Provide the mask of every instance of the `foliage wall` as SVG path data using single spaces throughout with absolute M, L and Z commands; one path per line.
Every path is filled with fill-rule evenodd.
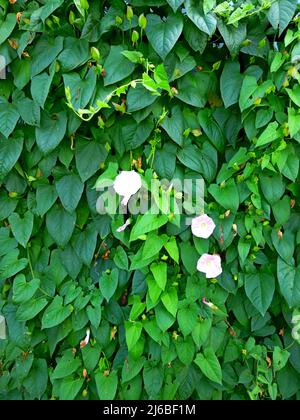
M 83 0 L 0 0 L 0 56 L 2 64 L 0 91 L 0 399 L 300 399 L 300 351 L 295 321 L 300 305 L 300 217 L 299 208 L 300 94 L 298 66 L 300 55 L 299 7 L 296 0 L 261 0 L 224 2 L 217 0 L 133 0 L 127 3 L 122 0 L 93 1 Z M 152 179 L 203 179 L 205 183 L 205 212 L 217 226 L 208 240 L 193 235 L 185 214 L 133 215 L 129 226 L 122 233 L 117 230 L 127 219 L 121 215 L 101 215 L 95 210 L 99 193 L 94 187 L 98 179 L 98 187 L 105 177 L 113 180 L 120 171 L 136 170 L 147 183 Z M 212 280 L 196 269 L 198 258 L 205 253 L 221 255 L 222 274 Z M 179 193 L 170 188 L 169 195 Z

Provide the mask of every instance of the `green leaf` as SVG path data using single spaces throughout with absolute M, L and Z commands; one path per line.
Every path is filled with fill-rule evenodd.
M 128 382 L 130 381 L 137 376 L 143 367 L 145 362 L 145 358 L 143 357 L 136 360 L 129 356 L 126 364 L 125 362 L 122 369 L 122 383 Z
M 19 111 L 18 110 L 15 104 L 11 103 L 10 103 L 4 98 L 0 98 L 0 113 L 1 117 L 0 122 L 0 133 L 2 134 L 7 138 L 9 137 L 12 132 L 13 132 L 20 117 Z
M 55 296 L 55 297 L 52 302 L 46 309 L 43 315 L 42 320 L 42 329 L 51 328 L 52 328 L 60 324 L 66 319 L 69 317 L 72 311 L 72 307 L 71 305 L 65 306 L 63 304 L 63 298 L 60 296 Z
M 64 41 L 64 49 L 60 54 L 57 59 L 60 63 L 63 72 L 69 72 L 74 69 L 79 67 L 86 63 L 90 57 L 89 45 L 88 41 L 84 39 L 80 39 L 73 37 L 67 37 Z
M 183 4 L 184 0 L 167 0 L 168 3 L 172 8 L 174 12 L 175 13 L 176 13 L 178 8 Z
M 36 44 L 31 54 L 33 58 L 31 65 L 31 78 L 39 74 L 47 68 L 55 59 L 62 50 L 63 48 L 63 37 L 59 36 L 56 39 L 45 36 L 41 36 Z
M 124 51 L 123 47 L 119 45 L 120 46 L 111 46 L 109 54 L 104 63 L 104 68 L 106 74 L 104 80 L 104 85 L 107 86 L 113 84 L 122 80 L 129 76 L 134 70 L 135 64 L 131 62 L 124 57 L 122 53 Z
M 15 249 L 11 251 L 8 254 L 1 258 L 0 263 L 0 281 L 5 280 L 13 276 L 24 269 L 27 265 L 28 264 L 28 260 L 24 258 L 18 259 L 19 254 L 19 250 Z
M 262 271 L 258 271 L 258 272 L 245 275 L 245 287 L 246 293 L 249 299 L 255 308 L 260 312 L 263 317 L 266 313 L 271 304 L 275 290 L 275 279 L 271 273 Z
M 78 256 L 83 263 L 88 266 L 90 265 L 94 255 L 97 242 L 98 233 L 91 224 L 83 231 L 77 234 L 72 241 L 73 246 Z
M 208 109 L 204 109 L 199 111 L 198 116 L 198 120 L 203 130 L 211 142 L 218 151 L 221 152 L 223 151 L 225 143 L 225 138 L 222 131 L 217 122 L 216 122 Z
M 163 332 L 167 331 L 174 323 L 176 319 L 160 302 L 155 308 L 155 314 L 157 325 Z
M 99 280 L 99 284 L 101 292 L 104 297 L 107 301 L 108 302 L 114 294 L 118 286 L 118 281 L 119 273 L 117 269 L 113 269 L 110 273 L 103 273 Z
M 102 372 L 98 372 L 95 374 L 95 378 L 98 395 L 100 400 L 107 400 L 111 401 L 114 400 L 117 391 L 118 383 L 118 376 L 116 371 L 111 371 L 108 376 L 107 374 Z
M 212 348 L 208 347 L 209 348 L 204 349 L 203 353 L 198 353 L 194 361 L 201 370 L 206 377 L 214 382 L 215 382 L 221 385 L 222 383 L 222 372 L 220 364 Z
M 104 145 L 100 144 L 95 141 L 84 141 L 82 140 L 77 143 L 75 154 L 76 162 L 76 167 L 82 181 L 83 182 L 87 181 L 91 176 L 95 174 L 100 167 L 105 161 L 107 156 L 107 152 Z M 89 163 L 87 166 L 87 161 Z
M 16 318 L 20 321 L 28 321 L 36 317 L 45 307 L 48 303 L 48 301 L 44 298 L 39 298 L 37 299 L 32 299 L 27 302 L 20 305 L 16 313 Z
M 208 100 L 208 93 L 213 90 L 214 86 L 213 76 L 203 72 L 199 72 L 194 74 L 189 73 L 189 74 L 181 78 L 178 83 L 178 95 L 176 95 L 180 100 L 188 104 L 198 108 L 203 108 Z
M 80 391 L 84 383 L 84 378 L 72 379 L 74 378 L 64 378 L 60 386 L 59 396 L 60 400 L 75 400 L 76 397 Z
M 159 253 L 162 248 L 163 247 L 165 242 L 165 238 L 159 236 L 155 233 L 151 231 L 148 235 L 144 245 L 142 255 L 144 259 L 152 258 L 154 256 Z
M 4 43 L 10 35 L 12 32 L 17 22 L 15 13 L 9 13 L 4 21 L 0 23 L 0 45 Z
M 61 112 L 50 117 L 47 113 L 43 112 L 41 118 L 41 126 L 36 128 L 36 138 L 37 144 L 39 148 L 44 154 L 48 154 L 57 147 L 62 140 L 66 132 L 67 124 L 67 117 L 65 112 Z
M 291 264 L 287 264 L 284 260 L 279 257 L 277 264 L 277 275 L 281 293 L 285 299 L 288 304 L 290 308 L 297 308 L 300 304 L 300 267 L 297 268 Z
M 55 206 L 47 213 L 46 220 L 46 225 L 48 231 L 55 241 L 59 246 L 64 247 L 69 241 L 72 235 L 75 226 L 76 218 L 76 214 L 74 213 L 71 214 L 62 208 Z
M 180 329 L 183 335 L 186 336 L 190 334 L 193 330 L 197 322 L 198 314 L 198 308 L 196 304 L 191 304 L 191 305 L 183 307 L 178 310 L 177 318 L 179 326 Z
M 155 230 L 164 225 L 168 222 L 168 216 L 164 215 L 157 215 L 149 213 L 146 213 L 138 218 L 138 220 L 134 226 L 131 232 L 130 239 L 130 241 L 134 241 L 138 239 L 139 237 L 140 236 L 144 234 L 152 231 Z
M 278 130 L 278 123 L 276 122 L 271 122 L 259 137 L 257 140 L 256 144 L 255 142 L 255 147 L 260 147 L 270 143 L 277 139 L 280 135 Z
M 9 223 L 10 223 L 13 234 L 17 241 L 25 248 L 30 238 L 32 232 L 33 226 L 34 217 L 32 213 L 29 211 L 25 213 L 23 218 L 22 218 L 16 213 L 12 213 L 9 217 Z
M 18 160 L 22 151 L 23 147 L 23 136 L 15 134 L 12 138 L 8 139 L 1 139 L 0 142 L 0 180 L 2 180 L 11 170 L 14 166 Z
M 127 108 L 128 112 L 135 112 L 143 109 L 153 104 L 156 100 L 158 96 L 153 94 L 143 86 L 138 84 L 135 88 L 131 87 L 130 88 L 127 97 Z
M 142 331 L 142 324 L 139 322 L 135 322 L 127 321 L 125 322 L 126 338 L 126 342 L 128 349 L 129 352 L 131 352 L 137 343 L 141 335 Z
M 236 60 L 232 62 L 226 62 L 220 79 L 220 83 L 221 93 L 225 108 L 227 108 L 234 104 L 238 102 L 241 88 L 243 79 L 242 75 L 240 73 L 240 64 Z
M 183 31 L 186 40 L 190 46 L 195 52 L 199 52 L 201 54 L 203 53 L 206 47 L 208 38 L 207 34 L 201 31 L 190 21 L 185 23 Z
M 58 195 L 64 207 L 68 212 L 72 213 L 77 207 L 83 192 L 84 186 L 78 175 L 73 174 L 71 175 L 67 175 L 62 178 L 55 184 Z
M 53 79 L 55 72 L 55 62 L 54 65 L 50 65 L 50 73 L 45 72 L 40 74 L 33 77 L 31 81 L 31 94 L 33 99 L 40 107 L 44 108 L 44 105 L 48 96 L 49 92 Z
M 161 297 L 162 302 L 166 309 L 175 317 L 176 317 L 178 306 L 178 298 L 177 291 L 175 287 L 171 287 L 171 288 L 164 292 Z
M 275 30 L 279 29 L 279 35 L 283 34 L 282 33 L 288 25 L 292 18 L 296 10 L 297 6 L 297 0 L 276 0 L 271 6 L 267 14 L 269 21 Z
M 165 290 L 166 285 L 167 281 L 167 264 L 163 262 L 159 262 L 161 263 L 153 263 L 150 267 L 150 269 L 158 286 L 159 286 L 161 290 Z
M 159 56 L 164 60 L 173 48 L 181 34 L 183 29 L 183 20 L 181 14 L 175 15 L 170 14 L 165 21 L 161 20 L 160 16 L 153 14 L 147 16 L 147 21 L 146 34 L 149 41 L 152 46 Z
M 70 101 L 75 110 L 84 109 L 87 105 L 91 99 L 95 89 L 96 85 L 96 80 L 97 80 L 95 72 L 91 69 L 83 80 L 78 73 L 73 73 L 65 74 L 63 77 L 65 87 L 68 91 L 71 97 Z
M 66 354 L 61 358 L 59 359 L 57 364 L 52 374 L 52 379 L 61 379 L 66 377 L 77 371 L 77 369 L 81 366 L 81 362 L 79 358 L 74 358 L 74 355 Z
M 299 107 L 300 107 L 300 85 L 298 84 L 297 84 L 292 88 L 294 89 L 286 89 L 287 92 L 291 100 Z
M 169 254 L 172 259 L 178 264 L 179 264 L 179 251 L 177 243 L 175 237 L 172 237 L 167 244 L 164 245 L 165 248 Z
M 37 188 L 36 194 L 37 210 L 37 211 L 40 216 L 44 216 L 57 200 L 58 196 L 57 192 L 54 186 L 46 184 L 40 184 Z
M 219 186 L 215 184 L 210 185 L 208 189 L 209 192 L 220 205 L 226 210 L 231 210 L 231 212 L 236 213 L 239 207 L 240 200 L 239 197 L 239 193 L 236 185 L 234 180 L 232 179 L 226 181 L 224 185 Z
M 203 9 L 196 0 L 185 0 L 185 6 L 187 15 L 198 28 L 210 36 L 215 32 L 217 22 L 215 16 L 209 13 L 207 14 L 203 13 Z
M 175 106 L 171 111 L 171 117 L 165 117 L 163 121 L 162 126 L 172 140 L 180 146 L 184 145 L 183 144 L 183 133 L 184 129 L 183 122 L 183 118 L 182 113 L 179 106 Z
M 238 28 L 233 25 L 227 24 L 220 19 L 218 21 L 218 28 L 230 53 L 233 58 L 237 56 L 241 48 L 243 42 L 246 38 L 247 34 L 247 24 L 239 22 Z
M 21 274 L 15 277 L 13 284 L 13 301 L 18 304 L 26 302 L 32 298 L 35 294 L 39 288 L 40 284 L 40 280 L 37 278 L 32 279 L 31 281 L 27 282 L 25 276 Z
M 273 368 L 275 372 L 277 372 L 284 368 L 289 360 L 290 354 L 287 350 L 282 350 L 280 347 L 276 346 L 274 347 L 273 356 Z
M 291 137 L 293 137 L 299 132 L 300 128 L 300 115 L 296 110 L 292 108 L 288 108 L 288 124 Z
M 282 177 L 280 174 L 276 174 L 272 176 L 268 176 L 263 174 L 261 174 L 260 179 L 260 185 L 263 193 L 268 202 L 272 205 L 276 204 L 281 198 L 284 193 L 285 189 L 285 185 L 283 181 Z

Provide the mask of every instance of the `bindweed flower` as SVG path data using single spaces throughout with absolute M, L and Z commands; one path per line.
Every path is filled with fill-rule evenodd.
M 211 302 L 208 302 L 205 297 L 202 299 L 202 303 L 210 308 L 215 311 L 219 309 L 218 307 Z
M 221 259 L 219 255 L 217 255 L 203 254 L 198 261 L 197 266 L 197 270 L 201 272 L 206 274 L 206 278 L 210 279 L 218 277 L 222 272 L 221 261 Z
M 136 194 L 142 186 L 142 182 L 141 178 L 139 174 L 133 170 L 134 171 L 122 171 L 116 178 L 114 182 L 114 189 L 117 194 L 124 197 L 120 204 L 127 206 L 128 202 L 132 195 Z
M 131 221 L 130 219 L 127 219 L 125 223 L 117 229 L 117 232 L 120 233 L 122 232 L 130 225 Z
M 205 214 L 194 218 L 192 221 L 191 229 L 194 236 L 205 239 L 209 238 L 212 234 L 216 226 L 212 218 L 211 218 L 207 215 Z
M 80 342 L 80 347 L 81 349 L 85 347 L 87 345 L 88 345 L 90 338 L 90 329 L 87 329 L 86 331 L 86 335 L 85 339 Z

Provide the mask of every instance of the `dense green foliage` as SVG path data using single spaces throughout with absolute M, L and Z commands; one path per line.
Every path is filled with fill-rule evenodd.
M 257 0 L 224 2 L 219 0 L 130 0 L 130 7 L 122 0 L 38 0 L 0 0 L 0 57 L 6 61 L 6 76 L 0 84 L 0 399 L 300 399 L 300 352 L 295 321 L 300 308 L 300 214 L 299 210 L 300 94 L 298 66 L 300 58 L 300 21 L 297 0 Z M 204 240 L 193 236 L 185 214 L 135 215 L 126 231 L 116 232 L 127 218 L 121 215 L 101 215 L 96 212 L 97 190 L 105 176 L 113 180 L 120 171 L 135 169 L 148 183 L 152 178 L 203 179 L 205 183 L 205 211 L 217 224 L 212 237 Z M 221 255 L 223 273 L 216 279 L 208 279 L 196 269 L 200 255 L 210 252 Z M 90 328 L 90 343 L 83 341 Z

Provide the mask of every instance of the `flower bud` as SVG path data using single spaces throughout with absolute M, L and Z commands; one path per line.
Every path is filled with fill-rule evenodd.
M 147 25 L 147 18 L 143 15 L 145 14 L 141 14 L 139 17 L 138 22 L 139 26 L 142 30 L 146 30 L 145 29 Z
M 100 52 L 96 47 L 92 47 L 91 50 L 91 55 L 93 60 L 95 61 L 99 61 L 101 57 Z
M 134 15 L 133 10 L 131 6 L 127 6 L 126 17 L 128 20 L 132 20 L 132 19 Z

